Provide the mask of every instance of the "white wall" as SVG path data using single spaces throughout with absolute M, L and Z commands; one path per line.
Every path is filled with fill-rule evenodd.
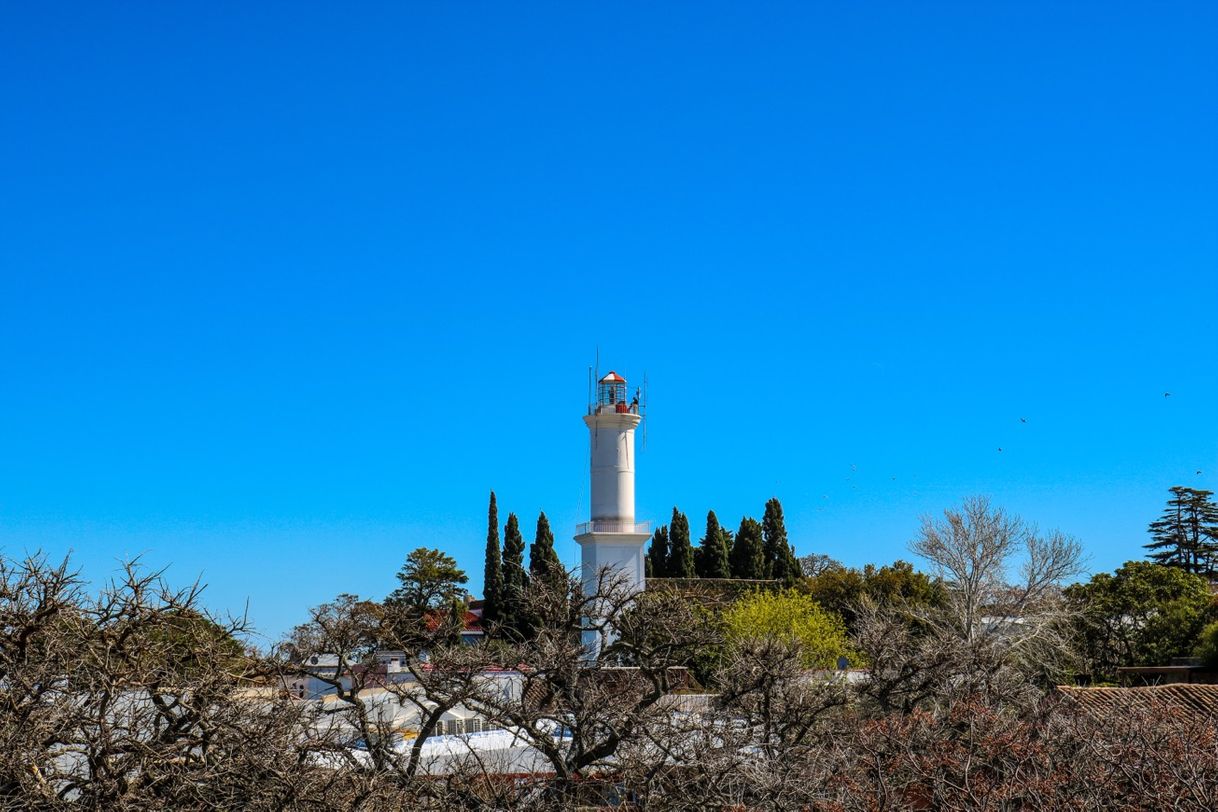
M 611 521 L 634 522 L 635 498 L 634 488 L 635 464 L 634 433 L 641 419 L 637 414 L 604 413 L 589 415 L 584 418 L 588 427 L 591 452 L 591 520 L 596 521 Z

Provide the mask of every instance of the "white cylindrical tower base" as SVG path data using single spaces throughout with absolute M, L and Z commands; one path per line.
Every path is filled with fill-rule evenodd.
M 602 576 L 608 582 L 632 593 L 640 591 L 645 587 L 645 568 L 643 547 L 650 537 L 650 532 L 592 532 L 579 533 L 574 539 L 581 545 L 581 577 L 586 594 L 592 594 L 601 586 Z

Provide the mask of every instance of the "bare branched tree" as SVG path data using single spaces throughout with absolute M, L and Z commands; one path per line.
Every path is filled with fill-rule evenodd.
M 945 610 L 926 613 L 942 633 L 954 634 L 965 647 L 997 646 L 1026 663 L 1038 663 L 1046 673 L 1059 673 L 1070 661 L 1068 609 L 1061 592 L 1066 580 L 1082 572 L 1081 544 L 1056 530 L 1043 534 L 1000 508 L 992 508 L 984 497 L 966 498 L 960 510 L 946 510 L 942 519 L 924 518 L 919 538 L 911 544 L 912 551 L 924 558 L 948 587 L 948 605 Z
M 269 682 L 261 662 L 245 653 L 238 639 L 246 627 L 244 618 L 215 618 L 199 608 L 200 585 L 172 591 L 159 576 L 131 563 L 93 598 L 88 595 L 78 574 L 65 562 L 56 566 L 37 556 L 18 562 L 0 558 L 0 723 L 0 799 L 6 807 L 28 809 L 274 808 L 332 796 L 316 771 L 298 769 L 308 759 L 307 708 L 291 702 Z
M 802 576 L 813 578 L 827 571 L 843 567 L 840 563 L 826 554 L 808 554 L 797 558 Z

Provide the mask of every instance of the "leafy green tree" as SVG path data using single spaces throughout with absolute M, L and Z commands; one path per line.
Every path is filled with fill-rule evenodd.
M 525 546 L 516 515 L 510 512 L 504 530 L 503 564 L 504 584 L 500 611 L 502 627 L 519 633 L 523 631 L 527 621 L 524 615 L 524 600 L 529 581 L 529 577 L 524 565 L 524 556 Z
M 739 645 L 749 640 L 772 639 L 799 646 L 803 666 L 810 668 L 834 668 L 840 656 L 845 656 L 852 661 L 858 661 L 858 656 L 849 642 L 844 624 L 841 618 L 821 608 L 810 596 L 791 590 L 776 592 L 758 590 L 741 599 L 724 611 L 723 622 L 729 645 Z
M 669 577 L 669 531 L 667 526 L 661 526 L 654 531 L 646 557 L 648 568 L 647 573 L 648 577 L 661 578 Z
M 500 620 L 502 595 L 504 586 L 496 496 L 493 490 L 490 494 L 484 573 L 483 620 L 489 629 Z
M 1076 612 L 1079 639 L 1086 664 L 1094 675 L 1101 678 L 1112 678 L 1117 667 L 1167 665 L 1173 657 L 1190 655 L 1197 645 L 1200 632 L 1207 622 L 1215 618 L 1214 602 L 1205 579 L 1175 567 L 1168 567 L 1144 561 L 1130 561 L 1113 573 L 1098 573 L 1089 582 L 1071 585 L 1064 592 Z
M 564 577 L 565 572 L 554 547 L 554 537 L 547 518 L 542 511 L 538 517 L 534 543 L 530 545 L 529 556 L 529 568 L 532 578 L 551 579 Z
M 680 578 L 692 578 L 696 576 L 694 564 L 694 552 L 691 542 L 689 524 L 686 515 L 680 512 L 674 506 L 669 531 L 670 540 L 669 563 L 669 577 Z
M 461 598 L 465 594 L 461 586 L 469 580 L 452 557 L 437 549 L 421 547 L 411 552 L 397 575 L 399 585 L 386 599 L 386 605 L 403 610 L 407 617 L 418 619 L 435 610 L 444 608 L 455 598 Z
M 1177 486 L 1170 489 L 1172 495 L 1160 519 L 1150 524 L 1149 529 L 1153 541 L 1143 546 L 1152 551 L 1147 555 L 1157 563 L 1180 568 L 1191 573 L 1213 575 L 1218 561 L 1218 506 L 1212 500 L 1212 491 Z
M 1212 668 L 1218 668 L 1218 620 L 1206 625 L 1199 634 L 1198 644 L 1194 650 L 1194 656 L 1199 657 L 1205 666 Z
M 712 509 L 707 516 L 706 533 L 701 539 L 696 555 L 696 567 L 698 576 L 705 578 L 729 578 L 730 574 L 727 537 L 719 523 L 716 515 Z
M 800 576 L 799 564 L 788 540 L 782 508 L 778 498 L 772 498 L 766 502 L 762 523 L 763 551 L 765 562 L 765 577 L 780 581 L 786 587 L 792 587 Z
M 761 525 L 754 519 L 745 516 L 738 528 L 730 555 L 731 577 L 739 579 L 762 579 L 766 577 Z
M 899 560 L 892 564 L 879 567 L 869 564 L 862 569 L 846 568 L 835 562 L 825 564 L 818 574 L 804 579 L 800 588 L 812 597 L 822 607 L 842 617 L 851 633 L 855 631 L 858 610 L 866 601 L 881 607 L 910 609 L 941 608 L 946 604 L 946 591 L 941 581 L 914 569 L 912 564 Z

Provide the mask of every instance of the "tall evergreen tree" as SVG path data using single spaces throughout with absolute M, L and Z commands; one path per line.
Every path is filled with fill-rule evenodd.
M 384 605 L 389 610 L 384 619 L 394 628 L 394 633 L 402 638 L 418 642 L 427 636 L 427 631 L 437 623 L 447 625 L 445 615 L 454 603 L 465 605 L 465 594 L 462 586 L 468 579 L 452 557 L 437 549 L 421 547 L 412 551 L 397 574 L 399 586 L 385 598 Z M 454 634 L 459 634 L 461 624 L 453 627 Z M 465 619 L 463 612 L 459 623 Z
M 417 619 L 437 610 L 444 609 L 452 599 L 463 599 L 464 593 L 461 587 L 468 579 L 452 557 L 437 549 L 421 547 L 411 552 L 397 575 L 399 586 L 385 598 L 386 605 L 401 607 L 407 615 Z
M 780 581 L 787 587 L 794 586 L 800 574 L 798 562 L 788 540 L 782 508 L 778 498 L 772 498 L 766 502 L 762 525 L 763 545 L 765 564 L 765 577 Z
M 1212 491 L 1177 486 L 1169 489 L 1173 495 L 1160 519 L 1150 524 L 1149 531 L 1154 541 L 1143 546 L 1152 552 L 1147 555 L 1157 563 L 1180 568 L 1188 572 L 1208 576 L 1213 575 L 1218 567 L 1218 507 L 1211 499 Z
M 661 578 L 669 577 L 669 531 L 667 526 L 661 526 L 654 531 L 647 554 L 647 561 L 650 568 L 650 577 Z
M 503 574 L 504 588 L 501 602 L 500 617 L 503 627 L 519 632 L 524 628 L 526 621 L 524 614 L 524 595 L 528 585 L 528 574 L 524 567 L 524 541 L 519 529 L 518 519 L 514 513 L 509 513 L 504 532 L 503 561 Z
M 529 556 L 529 570 L 532 577 L 545 579 L 562 577 L 564 573 L 563 567 L 554 547 L 554 537 L 547 518 L 542 511 L 538 517 L 534 543 L 530 545 Z
M 460 643 L 462 633 L 465 629 L 465 621 L 468 610 L 468 603 L 462 598 L 453 596 L 450 600 L 448 621 L 446 625 L 450 632 L 448 642 L 453 645 Z
M 765 579 L 765 565 L 761 525 L 755 519 L 744 517 L 738 529 L 730 555 L 731 577 L 739 579 Z
M 485 554 L 483 602 L 483 622 L 489 627 L 500 620 L 501 601 L 504 586 L 498 520 L 496 494 L 492 491 L 490 495 L 488 514 L 488 524 Z
M 729 548 L 725 531 L 721 527 L 713 510 L 708 512 L 705 535 L 701 539 L 696 557 L 697 576 L 707 578 L 730 578 Z
M 669 577 L 680 578 L 692 578 L 696 576 L 694 564 L 694 552 L 691 541 L 688 518 L 674 506 L 669 531 L 670 548 L 669 553 Z

